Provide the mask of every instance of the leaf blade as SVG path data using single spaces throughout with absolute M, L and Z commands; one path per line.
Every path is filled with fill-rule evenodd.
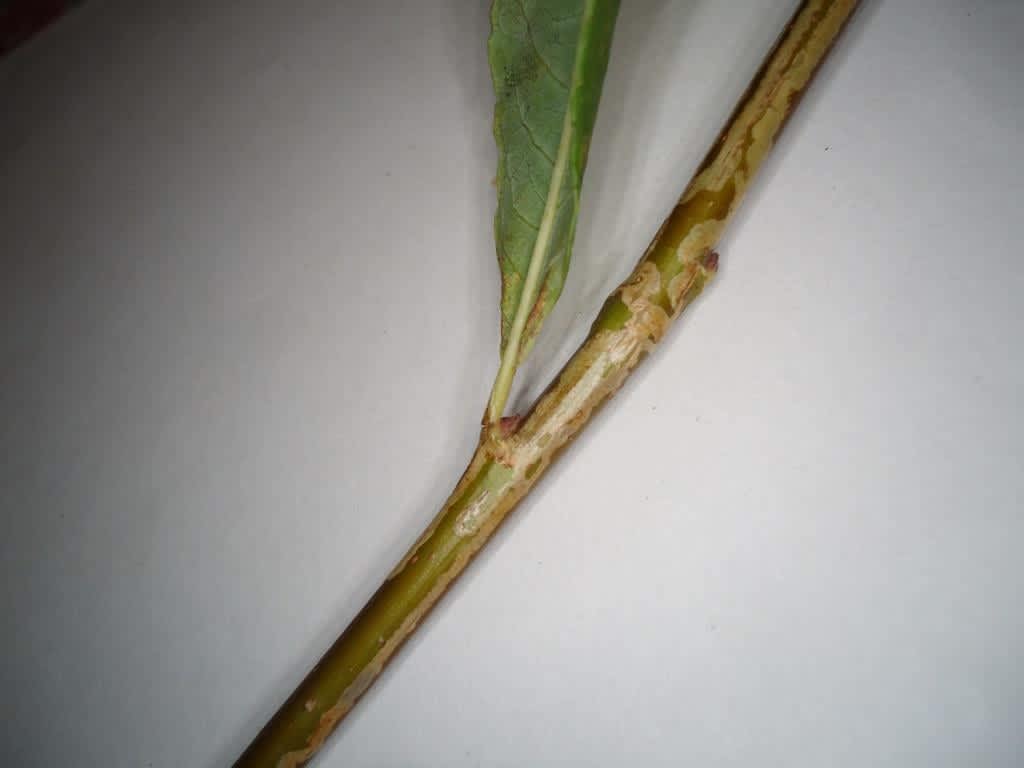
M 494 0 L 488 51 L 496 98 L 494 132 L 498 150 L 498 203 L 495 219 L 495 242 L 502 275 L 501 338 L 502 363 L 491 401 L 491 421 L 499 417 L 516 366 L 529 350 L 543 322 L 560 295 L 569 265 L 585 165 L 619 5 L 618 0 Z

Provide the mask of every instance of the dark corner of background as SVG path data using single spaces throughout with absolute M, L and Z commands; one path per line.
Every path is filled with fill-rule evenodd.
M 32 38 L 42 30 L 57 20 L 72 8 L 80 4 L 84 0 L 0 0 L 0 59 Z

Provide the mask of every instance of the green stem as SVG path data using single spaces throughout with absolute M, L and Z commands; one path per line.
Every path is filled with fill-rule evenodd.
M 661 338 L 670 324 L 699 294 L 717 268 L 715 244 L 808 83 L 857 5 L 859 0 L 804 0 L 681 198 L 630 277 L 606 300 L 586 340 L 512 434 L 486 426 L 469 466 L 439 514 L 358 615 L 236 763 L 236 768 L 293 768 L 309 761 L 438 599 L 503 520 L 589 420 L 594 410 L 605 403 Z

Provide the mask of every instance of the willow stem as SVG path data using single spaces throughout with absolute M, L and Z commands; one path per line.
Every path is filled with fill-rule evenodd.
M 589 420 L 595 409 L 606 402 L 663 336 L 670 324 L 700 293 L 717 269 L 716 243 L 800 97 L 856 7 L 859 0 L 803 0 L 680 199 L 629 278 L 607 298 L 583 344 L 517 427 L 507 432 L 485 426 L 471 462 L 441 511 L 354 620 L 236 762 L 236 768 L 293 768 L 309 761 L 406 639 L 503 520 Z

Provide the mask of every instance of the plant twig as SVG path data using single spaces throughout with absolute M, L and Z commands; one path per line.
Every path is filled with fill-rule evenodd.
M 466 471 L 438 515 L 358 615 L 236 763 L 236 768 L 292 768 L 308 762 L 410 634 L 503 520 L 589 420 L 595 409 L 606 402 L 662 337 L 670 324 L 698 295 L 716 271 L 718 257 L 713 248 L 794 107 L 856 7 L 859 0 L 803 0 L 678 203 L 627 280 L 606 301 L 585 341 L 523 420 L 510 430 L 486 425 L 478 447 Z

